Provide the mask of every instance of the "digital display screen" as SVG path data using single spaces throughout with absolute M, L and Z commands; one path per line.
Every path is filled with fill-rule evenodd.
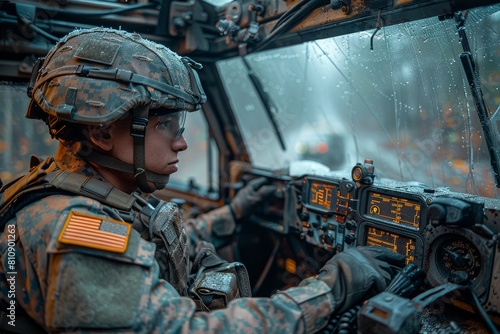
M 420 224 L 421 206 L 419 202 L 413 200 L 375 192 L 368 192 L 367 215 L 379 218 L 396 224 L 414 229 L 418 229 Z
M 338 187 L 337 185 L 321 182 L 311 180 L 309 190 L 308 203 L 307 203 L 310 208 L 315 208 L 321 211 L 331 212 L 334 211 L 335 205 L 335 197 Z
M 379 246 L 384 247 L 394 252 L 404 255 L 406 258 L 406 265 L 415 261 L 416 239 L 394 233 L 374 227 L 368 227 L 366 237 L 366 245 L 371 246 Z

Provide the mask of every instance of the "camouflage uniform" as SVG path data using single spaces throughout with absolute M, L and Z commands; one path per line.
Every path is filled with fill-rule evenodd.
M 186 219 L 185 223 L 185 227 L 190 245 L 189 249 L 191 258 L 195 257 L 197 251 L 204 247 L 216 248 L 211 244 L 216 242 L 215 238 L 225 238 L 233 235 L 236 229 L 236 223 L 235 218 L 230 208 L 229 204 L 227 204 L 196 217 Z
M 15 263 L 16 305 L 23 308 L 37 323 L 51 331 L 71 331 L 76 329 L 86 332 L 114 331 L 151 333 L 156 332 L 175 332 L 204 333 L 208 332 L 233 333 L 293 333 L 314 332 L 323 327 L 333 310 L 333 299 L 330 287 L 320 280 L 310 280 L 307 285 L 283 291 L 269 298 L 244 298 L 233 300 L 226 309 L 209 312 L 195 312 L 195 304 L 190 298 L 181 296 L 173 286 L 159 276 L 159 269 L 154 257 L 155 245 L 141 238 L 139 231 L 131 230 L 126 251 L 122 255 L 101 250 L 61 244 L 58 240 L 63 226 L 71 212 L 96 216 L 109 217 L 108 210 L 98 201 L 81 196 L 53 195 L 31 204 L 18 212 L 16 217 L 6 224 L 15 226 Z M 61 146 L 56 157 L 58 168 L 90 176 L 95 173 L 89 165 L 78 159 Z M 5 302 L 9 286 L 6 273 L 10 272 L 7 258 L 8 234 L 5 230 L 0 241 L 1 258 L 0 290 Z

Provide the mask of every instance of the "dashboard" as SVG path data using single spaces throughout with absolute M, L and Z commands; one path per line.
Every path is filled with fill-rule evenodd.
M 500 200 L 452 192 L 445 188 L 433 189 L 419 183 L 408 183 L 375 178 L 370 161 L 353 167 L 351 175 L 330 174 L 326 175 L 306 175 L 290 178 L 277 178 L 273 181 L 281 186 L 283 197 L 270 206 L 275 213 L 281 205 L 283 217 L 273 228 L 289 234 L 296 234 L 304 243 L 329 250 L 333 253 L 342 251 L 352 247 L 368 245 L 384 247 L 405 256 L 407 264 L 414 264 L 425 272 L 425 287 L 429 289 L 465 277 L 485 310 L 496 318 L 500 317 L 500 278 L 497 271 L 500 266 L 500 247 L 497 239 L 500 232 Z M 456 298 L 449 302 L 468 310 L 471 306 L 465 301 Z

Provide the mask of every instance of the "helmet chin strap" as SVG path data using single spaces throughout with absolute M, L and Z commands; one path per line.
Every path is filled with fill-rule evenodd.
M 78 155 L 85 160 L 91 161 L 105 167 L 129 174 L 133 174 L 140 190 L 146 193 L 151 193 L 157 190 L 163 189 L 168 182 L 170 175 L 159 174 L 146 170 L 145 165 L 145 135 L 148 122 L 148 115 L 149 109 L 146 107 L 138 107 L 133 109 L 133 116 L 131 125 L 130 134 L 133 138 L 134 147 L 133 148 L 134 161 L 133 165 L 129 164 L 110 156 L 106 155 L 84 146 L 79 150 Z M 83 155 L 81 151 L 89 149 L 89 153 Z M 155 187 L 153 190 L 148 183 L 153 183 Z
M 102 166 L 118 171 L 134 175 L 137 183 L 142 192 L 150 193 L 156 190 L 163 189 L 168 182 L 170 175 L 159 174 L 143 169 L 139 171 L 141 175 L 139 179 L 135 166 L 127 163 L 107 155 L 98 152 L 91 149 L 90 153 L 78 154 L 84 160 L 93 162 Z M 153 189 L 149 186 L 148 182 L 155 184 Z M 80 151 L 85 150 L 89 148 L 82 148 Z M 144 184 L 140 183 L 144 182 Z
M 133 116 L 130 130 L 130 134 L 133 138 L 134 148 L 133 146 L 134 171 L 135 179 L 141 191 L 149 193 L 152 192 L 148 184 L 148 180 L 145 167 L 145 140 L 146 128 L 149 120 L 148 115 L 149 109 L 146 107 L 137 107 L 133 109 Z

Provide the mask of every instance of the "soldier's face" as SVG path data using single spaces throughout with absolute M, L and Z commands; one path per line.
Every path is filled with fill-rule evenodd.
M 145 145 L 145 159 L 146 169 L 152 172 L 167 175 L 174 173 L 178 170 L 178 165 L 179 160 L 178 153 L 187 149 L 188 145 L 179 129 L 179 124 L 178 115 L 173 114 L 162 116 L 151 116 L 146 128 Z M 133 164 L 133 138 L 130 134 L 130 129 L 131 119 L 117 122 L 110 133 L 113 141 L 113 146 L 110 152 L 114 157 L 127 163 Z

